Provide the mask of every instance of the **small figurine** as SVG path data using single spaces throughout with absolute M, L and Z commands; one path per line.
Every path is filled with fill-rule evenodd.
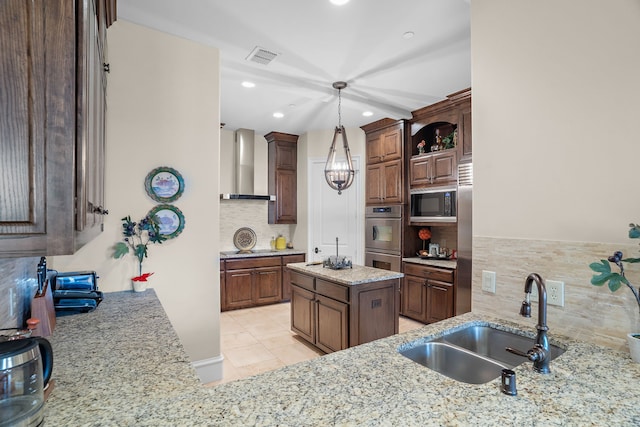
M 424 154 L 425 152 L 425 148 L 424 148 L 426 144 L 425 140 L 421 140 L 420 143 L 417 144 L 418 152 L 418 154 Z

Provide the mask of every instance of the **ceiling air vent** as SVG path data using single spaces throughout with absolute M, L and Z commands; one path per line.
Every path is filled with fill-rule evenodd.
M 267 65 L 274 59 L 278 56 L 278 54 L 257 46 L 256 46 L 248 56 L 246 59 L 247 60 L 265 65 Z

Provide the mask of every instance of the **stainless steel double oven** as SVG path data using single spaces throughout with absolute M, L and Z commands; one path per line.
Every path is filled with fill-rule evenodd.
M 367 206 L 365 213 L 365 265 L 388 270 L 400 272 L 401 268 L 402 242 L 402 205 L 390 205 L 388 206 Z

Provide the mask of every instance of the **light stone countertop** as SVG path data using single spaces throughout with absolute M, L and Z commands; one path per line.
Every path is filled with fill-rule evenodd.
M 452 269 L 457 269 L 457 260 L 446 260 L 430 259 L 426 259 L 418 257 L 409 257 L 407 258 L 403 258 L 402 261 L 411 263 L 437 267 L 442 267 Z
M 544 375 L 533 372 L 531 362 L 526 362 L 516 368 L 518 395 L 511 397 L 499 392 L 499 378 L 479 386 L 460 383 L 421 366 L 399 354 L 396 349 L 468 324 L 495 324 L 504 329 L 519 329 L 533 335 L 535 319 L 524 319 L 522 324 L 470 313 L 420 328 L 255 376 L 209 388 L 201 386 L 153 290 L 139 294 L 129 292 L 107 293 L 103 302 L 95 312 L 60 318 L 51 341 L 54 349 L 53 377 L 57 384 L 46 404 L 45 422 L 47 426 L 333 426 L 553 426 L 596 425 L 640 426 L 640 364 L 633 363 L 628 354 L 558 336 L 550 331 L 550 342 L 567 348 L 566 352 L 550 363 L 552 373 Z
M 343 284 L 351 286 L 352 285 L 402 278 L 404 274 L 387 270 L 353 264 L 352 268 L 346 268 L 338 270 L 323 267 L 322 264 L 311 265 L 303 262 L 304 263 L 290 263 L 286 266 L 291 270 Z
M 230 259 L 245 258 L 249 258 L 271 256 L 277 256 L 294 255 L 307 254 L 304 250 L 289 249 L 279 250 L 272 250 L 263 249 L 259 250 L 256 250 L 256 252 L 244 253 L 229 251 L 220 253 L 220 260 Z

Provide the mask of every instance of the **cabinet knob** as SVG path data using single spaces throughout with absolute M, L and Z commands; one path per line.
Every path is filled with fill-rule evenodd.
M 108 63 L 103 63 L 103 68 L 104 72 L 109 73 L 110 73 L 110 64 Z

